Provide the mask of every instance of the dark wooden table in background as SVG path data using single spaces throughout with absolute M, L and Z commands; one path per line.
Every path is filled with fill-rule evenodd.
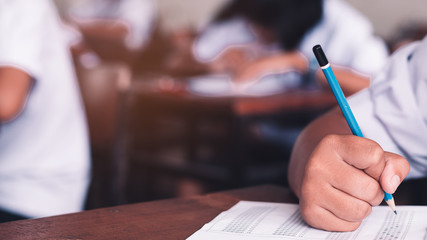
M 197 182 L 205 192 L 269 183 L 282 184 L 286 177 L 286 168 L 291 148 L 291 143 L 279 143 L 278 139 L 271 140 L 260 128 L 265 124 L 283 127 L 293 135 L 314 118 L 332 107 L 336 101 L 331 93 L 327 91 L 311 89 L 291 90 L 278 94 L 261 97 L 237 96 L 203 96 L 190 91 L 187 80 L 164 76 L 148 76 L 134 77 L 126 95 L 126 102 L 123 116 L 122 142 L 127 144 L 125 153 L 116 156 L 127 156 L 126 162 L 119 158 L 116 165 L 124 165 L 127 170 L 117 173 L 129 187 L 125 190 L 125 203 L 145 201 L 158 194 L 170 194 L 166 197 L 173 197 L 169 190 L 177 187 L 166 187 L 164 191 L 160 191 L 159 184 L 152 184 L 159 179 L 163 182 L 167 179 L 175 178 L 174 183 L 179 183 L 182 179 Z M 173 158 L 164 153 L 174 153 Z
M 147 202 L 93 210 L 83 212 L 36 219 L 24 220 L 0 224 L 0 239 L 12 240 L 16 239 L 71 240 L 87 240 L 148 239 L 152 240 L 159 239 L 185 239 L 198 230 L 206 223 L 210 221 L 220 213 L 228 209 L 241 200 L 294 203 L 298 201 L 289 189 L 272 185 L 263 185 L 254 187 L 220 192 L 206 195 Z

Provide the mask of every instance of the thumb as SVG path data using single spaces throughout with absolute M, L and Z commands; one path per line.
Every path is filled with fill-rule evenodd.
M 410 168 L 409 164 L 407 160 L 401 156 L 390 152 L 384 152 L 385 162 L 385 167 L 381 175 L 380 179 L 380 183 L 384 191 L 388 193 L 393 194 L 402 181 L 406 177 L 408 173 Z

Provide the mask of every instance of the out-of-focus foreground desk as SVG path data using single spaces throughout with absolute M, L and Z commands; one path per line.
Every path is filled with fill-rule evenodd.
M 198 196 L 140 203 L 93 210 L 77 213 L 30 220 L 24 220 L 0 224 L 0 238 L 9 240 L 22 239 L 67 239 L 72 240 L 83 239 L 87 240 L 96 239 L 103 240 L 116 239 L 185 239 L 223 211 L 228 209 L 241 200 L 262 201 L 296 203 L 296 199 L 289 189 L 272 185 L 264 185 L 242 189 L 233 190 Z

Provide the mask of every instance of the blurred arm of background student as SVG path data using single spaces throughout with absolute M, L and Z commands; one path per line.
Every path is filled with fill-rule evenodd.
M 333 70 L 338 82 L 339 82 L 345 96 L 350 96 L 359 91 L 366 88 L 370 86 L 370 76 L 359 73 L 352 69 L 335 65 L 332 65 Z M 316 80 L 324 87 L 329 89 L 329 86 L 327 82 L 326 78 L 320 68 L 316 73 Z
M 231 74 L 235 74 L 238 70 L 243 68 L 248 65 L 253 61 L 253 57 L 250 50 L 244 47 L 231 47 L 224 50 L 215 60 L 211 62 L 206 64 L 211 72 L 222 73 L 226 72 Z
M 304 74 L 309 71 L 308 59 L 304 55 L 297 51 L 293 51 L 293 52 L 262 58 L 249 62 L 237 69 L 233 79 L 237 82 L 256 81 L 266 74 L 270 73 L 281 72 L 288 70 L 295 70 Z M 338 80 L 345 95 L 349 96 L 369 86 L 370 82 L 370 78 L 349 68 L 334 66 L 334 72 Z M 322 84 L 325 88 L 329 89 L 326 78 L 320 70 L 316 72 L 316 80 Z
M 290 69 L 298 71 L 302 73 L 306 73 L 309 69 L 308 60 L 304 55 L 297 51 L 292 51 L 292 52 L 265 57 L 260 58 L 256 60 L 249 62 L 237 69 L 234 76 L 234 81 L 239 82 L 252 81 L 256 80 L 260 78 L 264 75 L 270 73 L 282 72 Z
M 22 109 L 25 103 L 32 84 L 32 81 L 30 76 L 24 72 L 16 68 L 10 67 L 0 67 L 0 123 L 9 121 L 16 117 Z
M 308 59 L 304 55 L 297 51 L 262 58 L 252 61 L 248 61 L 235 69 L 234 81 L 238 82 L 255 81 L 259 79 L 266 74 L 286 71 L 289 70 L 295 70 L 304 74 L 309 71 Z M 349 96 L 369 86 L 370 80 L 368 76 L 358 73 L 352 69 L 334 65 L 334 72 L 338 80 L 345 95 Z M 320 69 L 316 73 L 316 80 L 323 86 L 328 89 L 329 89 L 326 78 Z

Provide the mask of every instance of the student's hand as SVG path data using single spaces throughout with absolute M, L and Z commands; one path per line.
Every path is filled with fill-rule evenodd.
M 215 72 L 224 73 L 222 72 L 234 73 L 254 60 L 254 53 L 250 51 L 250 48 L 245 47 L 232 47 L 227 49 L 222 53 L 221 53 L 217 59 L 210 64 L 210 71 Z
M 243 82 L 254 81 L 260 78 L 265 75 L 273 73 L 278 73 L 286 71 L 292 69 L 301 72 L 307 72 L 309 67 L 307 58 L 302 54 L 297 51 L 293 52 L 261 58 L 246 65 L 241 68 L 235 73 L 234 80 L 236 82 Z
M 368 139 L 350 135 L 328 135 L 322 139 L 312 153 L 305 168 L 305 172 L 299 194 L 301 214 L 307 223 L 316 228 L 332 231 L 351 231 L 357 229 L 363 220 L 371 213 L 372 207 L 380 204 L 384 196 L 383 190 L 389 193 L 393 194 L 398 186 L 409 172 L 409 164 L 403 157 L 383 150 L 376 142 Z

